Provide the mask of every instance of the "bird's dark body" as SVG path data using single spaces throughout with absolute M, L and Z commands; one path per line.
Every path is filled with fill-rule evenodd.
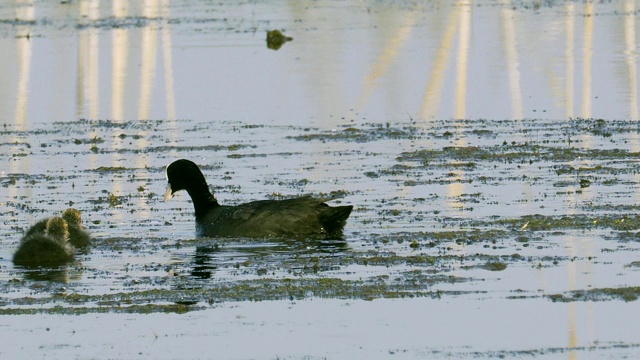
M 324 203 L 333 199 L 327 198 L 316 198 L 309 196 L 280 200 L 263 200 L 246 203 L 235 206 L 220 205 L 210 192 L 205 179 L 200 170 L 195 163 L 184 159 L 173 162 L 167 169 L 169 186 L 165 199 L 170 198 L 176 191 L 185 190 L 189 193 L 194 205 L 196 220 L 196 236 L 213 237 L 269 237 L 274 236 L 303 237 L 341 237 L 342 230 L 353 208 L 352 206 L 342 206 L 332 207 Z
M 25 238 L 21 241 L 21 245 L 13 257 L 13 262 L 18 265 L 32 265 L 51 266 L 60 265 L 66 262 L 73 260 L 73 253 L 57 242 L 44 234 L 36 234 Z
M 216 205 L 203 215 L 196 218 L 196 231 L 198 236 L 221 236 L 234 237 L 245 236 L 250 237 L 285 236 L 340 236 L 343 227 L 352 210 L 352 206 L 331 207 L 325 203 L 328 199 L 320 199 L 307 196 L 297 198 L 281 200 L 268 200 L 256 201 L 235 206 L 226 206 Z

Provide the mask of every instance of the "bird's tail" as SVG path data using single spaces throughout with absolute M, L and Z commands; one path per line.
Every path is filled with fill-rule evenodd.
M 324 213 L 323 221 L 322 222 L 324 227 L 328 234 L 333 234 L 340 233 L 346 222 L 354 206 L 338 206 L 336 207 L 329 207 Z

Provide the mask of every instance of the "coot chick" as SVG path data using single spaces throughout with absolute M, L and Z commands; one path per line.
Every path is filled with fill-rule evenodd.
M 21 239 L 20 245 L 13 257 L 13 262 L 18 265 L 39 266 L 55 266 L 73 260 L 74 256 L 74 249 L 68 242 L 69 233 L 67 221 L 60 217 L 52 217 L 46 221 L 44 232 L 27 235 Z
M 62 218 L 67 222 L 69 234 L 68 241 L 75 247 L 81 248 L 90 245 L 91 241 L 89 235 L 82 224 L 81 212 L 73 208 L 68 208 L 62 212 Z M 26 231 L 24 239 L 23 240 L 33 235 L 44 233 L 47 222 L 50 218 L 47 218 L 39 221 Z
M 330 207 L 325 202 L 333 199 L 327 198 L 314 198 L 310 196 L 281 200 L 261 200 L 233 206 L 220 205 L 211 192 L 202 173 L 196 164 L 189 160 L 181 159 L 170 164 L 167 168 L 168 187 L 165 196 L 165 201 L 171 198 L 177 191 L 186 190 L 191 198 L 195 209 L 196 225 L 196 237 L 260 237 L 279 236 L 298 237 L 302 236 L 321 237 L 341 237 L 341 232 L 354 206 L 344 206 Z
M 89 246 L 91 242 L 90 237 L 88 233 L 85 229 L 82 223 L 81 213 L 76 209 L 70 208 L 65 210 L 62 214 L 62 218 L 67 222 L 69 230 L 69 242 L 75 247 L 84 247 Z

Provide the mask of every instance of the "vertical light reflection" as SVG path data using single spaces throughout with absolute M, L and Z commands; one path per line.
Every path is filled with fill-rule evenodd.
M 624 23 L 625 53 L 626 62 L 628 67 L 629 88 L 630 110 L 629 117 L 634 120 L 639 120 L 638 105 L 638 94 L 637 65 L 637 60 L 638 58 L 635 32 L 636 26 L 635 8 L 635 0 L 626 0 L 624 4 L 624 12 L 625 16 Z M 635 141 L 633 146 L 636 146 Z
M 90 103 L 89 104 L 89 114 L 90 118 L 95 119 L 99 118 L 99 106 L 100 102 L 99 95 L 99 46 L 98 29 L 94 27 L 90 27 L 88 30 L 89 34 L 88 53 L 89 68 L 88 75 L 88 89 Z M 95 21 L 99 19 L 99 0 L 91 0 L 88 14 L 91 21 Z
M 567 264 L 567 268 L 568 286 L 567 291 L 571 292 L 583 288 L 590 288 L 594 285 L 594 281 L 593 277 L 594 273 L 593 264 L 589 261 L 573 260 L 580 259 L 591 258 L 594 254 L 594 241 L 592 237 L 566 236 L 564 245 L 567 250 L 567 255 L 570 260 Z M 588 334 L 583 336 L 582 343 L 597 341 L 595 337 L 595 325 L 593 304 L 589 302 L 582 304 L 578 302 L 569 302 L 567 310 L 567 333 L 568 339 L 567 348 L 571 349 L 568 354 L 569 359 L 578 359 L 578 353 L 574 350 L 578 345 L 578 330 Z M 590 192 L 586 194 L 579 194 L 574 191 L 571 197 L 572 203 L 576 204 L 584 202 L 588 203 L 594 200 L 589 196 Z M 575 216 L 575 210 L 578 205 L 570 205 L 567 210 L 569 216 Z M 582 319 L 587 324 L 579 329 L 577 326 L 578 318 Z M 584 308 L 587 314 L 580 313 L 578 316 L 578 309 Z
M 593 3 L 587 3 L 585 8 L 583 72 L 582 118 L 592 118 L 592 78 L 593 41 L 595 10 Z M 594 271 L 592 262 L 572 262 L 573 267 L 569 269 L 569 282 L 571 287 L 569 291 L 577 289 L 576 283 L 581 280 L 581 287 L 591 288 L 594 283 Z M 595 241 L 591 236 L 582 238 L 570 238 L 572 248 L 577 249 L 569 255 L 585 258 L 590 258 L 594 255 Z M 594 329 L 595 325 L 593 304 L 589 302 L 583 305 L 587 314 L 580 314 L 580 318 L 586 320 L 586 326 L 581 328 L 582 332 L 587 334 L 583 342 L 596 341 Z M 569 346 L 573 348 L 577 346 L 578 340 L 577 331 L 577 324 L 576 303 L 569 307 Z M 587 190 L 579 195 L 574 191 L 572 202 L 576 205 L 570 206 L 569 212 L 573 214 L 580 203 L 590 203 L 596 200 L 597 192 Z M 589 133 L 585 133 L 580 136 L 581 145 L 586 148 L 591 148 L 593 143 L 594 135 Z M 574 167 L 577 168 L 594 166 L 590 158 L 578 158 Z M 573 351 L 569 354 L 571 359 L 578 359 L 577 352 Z
M 155 73 L 157 49 L 157 39 L 158 33 L 157 25 L 150 24 L 142 29 L 142 38 L 141 51 L 142 55 L 141 64 L 141 74 L 140 95 L 138 117 L 140 119 L 148 119 L 153 85 L 155 78 Z M 159 0 L 145 0 L 143 3 L 143 16 L 148 19 L 156 19 L 158 15 Z
M 170 12 L 170 0 L 162 0 L 161 8 L 163 21 L 162 24 L 162 44 L 164 64 L 164 73 L 165 83 L 167 120 L 176 120 L 176 115 L 173 71 L 172 52 L 172 46 L 171 29 L 169 24 Z
M 32 46 L 30 33 L 31 29 L 28 25 L 21 26 L 16 26 L 16 40 L 17 54 L 19 65 L 16 99 L 15 120 L 14 118 L 15 131 L 22 131 L 27 129 L 27 117 L 29 88 L 32 54 Z M 35 7 L 32 0 L 23 0 L 21 1 L 16 1 L 16 19 L 28 21 L 35 19 Z M 9 161 L 9 173 L 30 173 L 31 157 L 20 157 L 15 160 Z M 20 189 L 15 186 L 8 186 L 8 199 L 17 197 Z M 31 202 L 32 196 L 32 187 L 27 187 L 24 194 L 26 201 Z M 20 135 L 16 134 L 11 140 L 16 142 L 20 141 Z M 4 54 L 5 57 L 10 54 Z
M 435 61 L 427 85 L 423 99 L 423 103 L 421 113 L 421 118 L 424 119 L 434 118 L 437 114 L 441 99 L 444 82 L 444 78 L 448 64 L 453 45 L 455 33 L 458 27 L 459 14 L 456 12 L 461 10 L 459 6 L 450 12 L 446 29 L 435 57 Z
M 575 14 L 575 6 L 572 2 L 565 6 L 566 10 L 566 49 L 565 53 L 566 63 L 566 69 L 565 110 L 566 117 L 570 119 L 574 117 L 574 78 L 575 74 L 574 65 L 575 61 L 574 54 L 574 48 L 575 36 L 574 32 Z
M 594 12 L 594 4 L 588 1 L 585 5 L 584 41 L 583 52 L 583 70 L 582 75 L 583 79 L 582 94 L 582 107 L 581 116 L 584 118 L 591 118 L 592 114 L 592 68 L 593 46 Z
M 111 106 L 111 114 L 112 120 L 119 121 L 124 120 L 124 106 L 125 82 L 127 71 L 127 64 L 129 36 L 129 30 L 125 28 L 117 28 L 112 30 L 112 83 Z M 112 13 L 115 18 L 125 18 L 128 14 L 128 0 L 114 0 L 112 6 Z
M 460 1 L 459 18 L 460 23 L 457 60 L 455 99 L 455 113 L 454 117 L 457 119 L 464 119 L 466 116 L 466 99 L 468 76 L 468 65 L 469 47 L 471 30 L 471 9 L 472 1 L 470 0 L 465 1 Z
M 77 118 L 89 117 L 91 119 L 97 119 L 99 116 L 99 93 L 98 80 L 99 76 L 98 49 L 98 30 L 93 26 L 95 21 L 99 18 L 99 0 L 81 0 L 79 3 L 79 24 L 86 27 L 78 31 L 78 46 L 77 50 L 78 58 L 76 86 L 76 114 Z M 95 168 L 98 160 L 98 155 L 92 152 L 88 159 L 88 166 Z M 99 137 L 97 133 L 93 128 L 87 136 L 91 139 Z M 85 114 L 88 108 L 88 116 Z
M 449 209 L 452 217 L 464 217 L 464 203 L 461 196 L 465 193 L 466 184 L 464 167 L 457 167 L 452 173 L 450 177 L 450 181 L 446 186 L 446 192 L 447 200 L 446 205 Z M 455 242 L 450 246 L 462 255 L 467 254 L 465 244 Z M 467 151 L 463 148 L 466 146 L 465 137 L 461 136 L 457 136 L 457 139 L 454 144 L 461 151 Z M 456 132 L 460 133 L 463 127 L 462 120 L 455 120 Z M 456 268 L 456 275 L 458 275 L 457 271 L 461 270 L 462 264 L 461 262 Z M 460 161 L 453 160 L 451 165 L 460 163 Z
M 471 10 L 471 0 L 460 0 L 456 3 L 459 34 L 456 69 L 455 106 L 455 118 L 460 120 L 465 118 L 466 108 L 466 96 L 467 74 L 468 56 L 470 32 Z M 464 180 L 465 174 L 461 166 L 456 177 L 447 187 L 447 196 L 452 199 L 457 197 L 458 201 L 451 202 L 452 213 L 461 214 L 465 205 L 459 201 L 461 196 L 465 190 Z M 458 136 L 455 145 L 463 148 L 466 144 L 464 136 Z M 461 124 L 456 120 L 456 130 L 461 130 Z
M 635 10 L 635 0 L 625 0 L 624 5 L 624 23 L 625 57 L 628 69 L 629 87 L 629 116 L 631 120 L 640 120 L 638 111 L 638 96 L 637 63 L 638 57 L 635 33 L 636 29 Z M 631 140 L 631 148 L 634 153 L 640 151 L 639 133 L 634 132 L 630 134 Z M 640 174 L 635 174 L 634 177 L 636 181 L 640 180 Z M 639 197 L 637 189 L 636 191 L 636 198 Z
M 357 109 L 360 109 L 368 100 L 376 84 L 376 81 L 387 73 L 388 69 L 392 62 L 396 60 L 401 49 L 406 42 L 414 27 L 417 17 L 417 11 L 412 11 L 406 19 L 405 23 L 398 27 L 394 33 L 384 46 L 383 51 L 373 63 L 371 71 L 364 80 L 363 91 L 357 104 Z
M 176 144 L 179 132 L 179 129 L 176 122 L 177 115 L 176 114 L 174 81 L 173 72 L 172 47 L 171 28 L 169 24 L 170 14 L 170 0 L 162 0 L 161 8 L 163 21 L 162 34 L 162 42 L 164 65 L 165 90 L 166 92 L 167 120 L 168 137 L 171 144 Z
M 455 147 L 462 147 L 466 146 L 466 137 L 460 134 L 464 125 L 459 122 L 466 116 L 467 71 L 469 51 L 469 41 L 471 34 L 471 0 L 458 0 L 456 4 L 458 24 L 458 51 L 456 65 L 456 74 L 454 110 L 454 115 L 456 119 L 456 135 Z M 456 179 L 452 179 L 452 181 L 447 187 L 447 197 L 451 199 L 457 198 L 457 201 L 450 202 L 451 210 L 452 214 L 462 215 L 464 208 L 464 203 L 460 201 L 460 196 L 465 192 L 465 174 L 463 167 L 459 167 L 457 171 Z M 465 246 L 460 246 L 460 252 L 466 253 Z M 460 163 L 458 160 L 454 162 Z
M 112 30 L 112 51 L 111 96 L 111 119 L 115 122 L 119 122 L 124 121 L 124 102 L 126 85 L 127 65 L 129 42 L 129 34 L 130 30 L 126 28 L 116 28 Z M 114 127 L 111 136 L 112 145 L 111 166 L 117 167 L 121 158 L 118 150 L 122 148 L 122 144 L 125 140 L 118 137 L 122 131 L 119 127 Z M 127 0 L 114 0 L 111 9 L 112 15 L 115 19 L 126 18 L 129 14 L 129 6 Z M 111 193 L 115 195 L 120 195 L 123 190 L 122 180 L 116 179 L 112 183 Z M 123 217 L 117 212 L 113 212 L 114 218 L 120 219 Z
M 77 117 L 84 117 L 85 112 L 88 108 L 88 117 L 95 119 L 99 117 L 99 47 L 98 30 L 92 25 L 99 17 L 99 0 L 82 0 L 79 4 L 79 23 L 86 25 L 86 28 L 78 31 L 79 42 L 78 47 L 78 74 L 76 86 L 77 86 Z
M 156 74 L 157 46 L 159 31 L 158 26 L 167 26 L 169 14 L 169 2 L 158 0 L 145 0 L 143 3 L 143 16 L 148 19 L 157 19 L 161 14 L 163 18 L 160 22 L 151 23 L 142 29 L 141 60 L 141 74 L 140 95 L 138 116 L 139 120 L 146 120 L 150 118 L 149 110 L 150 108 Z M 163 32 L 163 54 L 165 78 L 165 86 L 168 87 L 166 82 L 171 82 L 171 90 L 165 89 L 167 95 L 166 102 L 167 108 L 171 110 L 175 115 L 175 106 L 173 94 L 173 79 L 172 72 L 167 78 L 167 70 L 172 71 L 171 58 L 171 43 L 168 30 Z M 147 130 L 138 130 L 139 137 L 135 141 L 135 145 L 137 149 L 146 149 L 149 145 Z M 149 218 L 149 209 L 144 197 L 139 196 L 137 202 L 138 206 L 139 216 Z M 147 161 L 147 155 L 136 156 L 135 161 L 136 169 L 144 169 Z M 143 179 L 146 174 L 138 174 L 138 178 Z
M 16 27 L 16 43 L 19 66 L 18 73 L 18 84 L 16 98 L 15 121 L 15 129 L 19 131 L 26 129 L 26 125 L 28 109 L 29 84 L 31 68 L 32 52 L 31 33 L 30 35 L 31 28 L 27 25 L 20 25 Z M 16 19 L 27 21 L 31 21 L 35 19 L 35 7 L 32 0 L 16 1 Z
M 465 173 L 461 167 L 456 170 L 455 178 L 451 178 L 451 183 L 447 185 L 447 196 L 451 199 L 456 198 L 459 200 L 460 196 L 464 193 L 465 189 L 464 177 Z M 450 204 L 452 213 L 458 215 L 462 215 L 464 204 L 460 201 L 451 201 Z M 466 144 L 462 140 L 458 140 L 455 145 L 461 148 Z
M 584 118 L 592 118 L 592 92 L 593 74 L 592 70 L 593 54 L 593 42 L 595 15 L 595 4 L 592 2 L 586 2 L 585 7 L 584 39 L 583 54 L 583 76 L 582 112 L 581 116 Z M 585 240 L 575 239 L 572 243 L 573 247 L 580 246 L 580 250 L 577 255 L 584 258 L 593 256 L 594 241 L 590 236 L 583 239 Z M 582 315 L 580 317 L 586 320 L 591 339 L 585 340 L 594 340 L 593 332 L 594 322 L 593 303 L 587 303 L 585 307 L 587 312 L 586 316 Z M 585 278 L 587 287 L 593 286 L 593 265 L 591 262 L 581 263 L 574 265 L 584 264 L 584 268 L 578 268 L 578 274 L 586 274 Z M 570 336 L 577 332 L 576 315 L 569 313 L 569 329 L 570 331 L 569 346 L 573 347 L 577 346 L 577 334 L 574 339 Z M 589 203 L 593 200 L 595 193 L 591 191 L 587 191 L 578 198 L 578 194 L 574 194 L 574 203 L 582 202 Z M 583 134 L 581 137 L 582 147 L 591 148 L 594 136 L 591 134 Z M 574 273 L 569 273 L 570 285 L 572 281 L 574 287 L 568 290 L 575 290 L 576 274 L 574 268 Z M 583 166 L 587 167 L 593 164 L 587 159 L 576 159 L 584 163 L 574 167 L 578 168 Z M 573 360 L 578 358 L 576 351 L 569 354 Z M 573 205 L 570 211 L 573 212 Z M 578 304 L 573 304 L 574 308 Z
M 578 343 L 577 328 L 576 302 L 568 302 L 568 342 L 567 346 L 570 350 L 568 356 L 569 360 L 574 360 L 578 358 L 575 349 Z M 570 261 L 567 263 L 568 281 L 568 291 L 572 291 L 577 289 L 576 282 L 576 261 Z M 574 259 L 577 255 L 575 247 L 579 239 L 577 239 L 571 236 L 567 236 L 565 246 L 568 251 L 568 255 L 569 259 Z
M 507 65 L 507 69 L 509 80 L 509 88 L 511 96 L 512 115 L 514 119 L 523 119 L 523 109 L 522 94 L 520 80 L 519 61 L 515 28 L 515 19 L 514 21 L 515 12 L 510 4 L 510 1 L 502 0 L 501 3 L 503 6 L 500 14 L 503 33 L 504 43 Z
M 79 30 L 78 33 L 77 64 L 76 89 L 76 118 L 83 118 L 84 110 L 86 99 L 85 91 L 84 86 L 84 82 L 86 75 L 86 62 L 87 54 L 83 50 L 86 43 L 87 34 L 84 30 Z
M 592 117 L 592 63 L 593 53 L 594 3 L 586 3 L 583 34 L 583 55 L 581 109 L 581 117 L 586 118 Z M 571 78 L 567 80 L 567 96 L 572 98 L 566 109 L 573 114 L 574 78 L 573 56 L 574 48 L 574 24 L 575 10 L 573 5 L 567 8 L 570 21 L 567 25 L 567 52 L 572 54 L 567 60 L 567 68 L 568 74 Z M 581 286 L 591 286 L 593 282 L 593 270 L 590 262 L 571 261 L 567 264 L 568 292 L 579 289 L 578 282 L 580 274 L 587 274 L 583 277 L 586 281 Z M 581 238 L 570 236 L 566 238 L 565 246 L 568 250 L 568 255 L 570 259 L 578 257 L 586 258 L 592 256 L 593 249 L 591 237 Z M 568 348 L 573 349 L 578 345 L 577 312 L 578 303 L 568 303 Z M 592 201 L 593 192 L 587 191 L 582 194 L 573 193 L 568 211 L 569 215 L 574 215 L 578 203 Z M 587 305 L 587 316 L 581 314 L 580 318 L 587 319 L 587 324 L 593 326 L 593 309 L 592 305 Z M 589 148 L 592 142 L 592 136 L 588 134 L 580 135 L 582 146 Z M 592 166 L 590 159 L 581 159 L 575 159 L 576 168 L 583 166 Z M 578 359 L 577 351 L 571 350 L 568 355 L 570 359 Z

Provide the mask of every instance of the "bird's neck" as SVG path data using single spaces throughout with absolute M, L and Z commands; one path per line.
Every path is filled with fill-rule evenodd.
M 192 189 L 188 191 L 194 205 L 195 213 L 196 218 L 203 216 L 211 209 L 219 206 L 219 205 L 213 194 L 209 191 L 206 183 L 201 186 Z

